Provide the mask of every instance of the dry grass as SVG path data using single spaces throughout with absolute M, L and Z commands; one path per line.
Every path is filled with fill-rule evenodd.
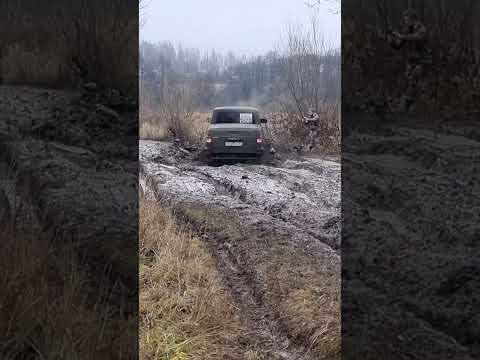
M 341 292 L 340 269 L 332 259 L 326 258 L 321 260 L 324 264 L 323 269 L 319 270 L 308 264 L 312 262 L 311 256 L 306 256 L 304 252 L 293 248 L 272 230 L 270 241 L 257 238 L 255 231 L 244 227 L 241 222 L 221 212 L 212 209 L 196 208 L 191 206 L 182 210 L 186 217 L 195 223 L 204 224 L 207 232 L 216 234 L 221 238 L 245 246 L 243 250 L 249 253 L 253 258 L 247 258 L 245 271 L 261 274 L 265 268 L 265 282 L 259 285 L 265 290 L 262 297 L 262 301 L 271 308 L 274 316 L 279 319 L 289 337 L 301 343 L 319 358 L 332 359 L 341 359 Z
M 140 359 L 147 359 L 254 359 L 259 358 L 256 353 L 242 347 L 243 329 L 235 314 L 235 309 L 228 295 L 220 284 L 220 276 L 217 271 L 213 260 L 201 242 L 176 223 L 171 212 L 163 209 L 153 202 L 142 201 L 140 211 Z
M 138 56 L 134 56 L 138 51 L 138 19 L 137 4 L 133 2 L 118 1 L 106 3 L 83 1 L 66 1 L 53 0 L 43 5 L 39 16 L 36 2 L 32 0 L 19 2 L 8 1 L 0 4 L 0 26 L 1 34 L 0 51 L 2 55 L 0 63 L 0 81 L 7 83 L 69 88 L 77 86 L 86 81 L 94 81 L 103 86 L 115 88 L 134 95 L 138 94 Z
M 301 269 L 304 275 L 300 276 L 289 271 L 280 271 L 271 274 L 270 283 L 271 292 L 270 293 L 271 301 L 275 310 L 279 315 L 289 334 L 294 338 L 302 339 L 313 352 L 322 358 L 339 359 L 341 346 L 340 327 L 341 320 L 340 307 L 341 302 L 340 293 L 340 274 L 330 274 L 326 273 L 321 276 L 309 273 L 309 268 Z
M 192 142 L 199 144 L 203 143 L 205 141 L 210 120 L 211 114 L 209 113 L 196 112 L 193 117 L 191 124 L 189 128 L 189 136 Z
M 63 239 L 54 239 L 46 234 L 39 234 L 37 228 L 19 232 L 12 230 L 2 231 L 2 241 L 0 245 L 0 265 L 2 270 L 0 274 L 0 332 L 2 339 L 0 347 L 0 358 L 5 359 L 35 358 L 42 359 L 132 359 L 137 350 L 132 345 L 131 337 L 137 337 L 135 332 L 137 320 L 125 318 L 109 304 L 115 287 L 106 281 L 101 289 L 93 289 L 90 284 L 91 275 L 86 272 L 87 264 L 80 262 L 74 249 Z M 57 247 L 60 242 L 63 248 Z
M 6 50 L 4 55 L 0 61 L 0 70 L 4 82 L 12 84 L 34 84 L 42 86 L 55 86 L 59 84 L 72 83 L 74 78 L 67 66 L 66 56 L 58 51 L 48 51 L 44 53 L 40 53 L 26 49 L 18 43 L 10 45 Z
M 145 140 L 162 140 L 166 138 L 167 137 L 167 133 L 165 128 L 153 124 L 149 122 L 144 122 L 140 124 L 139 133 L 140 139 Z
M 294 146 L 299 146 L 304 145 L 308 134 L 308 128 L 303 124 L 301 115 L 295 112 L 280 111 L 272 112 L 265 114 L 269 122 L 266 127 L 267 134 L 277 149 L 290 149 Z M 320 118 L 319 135 L 316 141 L 316 149 L 324 153 L 335 154 L 340 153 L 341 141 L 341 127 L 339 105 L 330 105 L 325 107 L 320 113 Z
M 193 144 L 201 144 L 205 141 L 209 122 L 208 120 L 210 115 L 207 113 L 195 112 L 191 117 L 191 119 L 182 121 L 179 126 L 182 128 L 182 134 L 184 134 L 181 140 L 189 142 Z M 168 130 L 169 122 L 160 115 L 152 115 L 154 116 L 144 117 L 140 119 L 140 139 L 147 140 L 165 140 L 171 138 L 172 134 Z

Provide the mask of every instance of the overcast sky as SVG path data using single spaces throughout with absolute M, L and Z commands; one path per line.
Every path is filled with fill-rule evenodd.
M 202 50 L 214 49 L 224 53 L 230 50 L 234 51 L 237 55 L 251 55 L 264 54 L 273 48 L 286 24 L 308 23 L 312 10 L 305 4 L 305 0 L 150 0 L 147 11 L 147 21 L 140 31 L 140 40 L 156 41 L 170 41 L 176 45 L 180 43 L 185 47 L 193 47 Z M 335 46 L 340 46 L 340 16 L 331 13 L 326 6 L 322 6 L 317 9 L 322 30 Z

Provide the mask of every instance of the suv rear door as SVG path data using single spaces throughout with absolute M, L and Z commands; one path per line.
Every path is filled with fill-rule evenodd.
M 258 152 L 257 139 L 260 135 L 259 117 L 258 113 L 250 111 L 219 110 L 214 112 L 212 116 L 212 123 L 209 130 L 212 138 L 212 151 L 215 153 L 222 153 L 227 154 L 231 153 L 246 154 L 254 154 Z

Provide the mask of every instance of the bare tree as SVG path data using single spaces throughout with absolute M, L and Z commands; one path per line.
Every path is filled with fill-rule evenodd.
M 285 29 L 281 43 L 276 50 L 282 71 L 282 80 L 286 96 L 281 101 L 281 106 L 284 117 L 289 120 L 283 126 L 292 138 L 292 142 L 304 139 L 306 129 L 302 122 L 303 117 L 312 106 L 317 112 L 321 113 L 321 122 L 320 127 L 322 136 L 321 143 L 325 147 L 327 141 L 331 143 L 330 147 L 337 147 L 340 138 L 338 118 L 340 82 L 340 57 L 338 52 L 331 43 L 326 40 L 319 28 L 319 23 L 317 15 L 312 15 L 310 24 L 306 26 L 289 26 Z
M 285 31 L 281 45 L 277 47 L 277 55 L 280 60 L 288 93 L 298 113 L 304 115 L 309 107 L 320 109 L 324 106 L 327 100 L 327 89 L 323 84 L 328 81 L 331 74 L 328 70 L 330 63 L 326 61 L 335 54 L 335 49 L 325 38 L 319 29 L 319 23 L 316 16 L 312 16 L 310 26 L 307 28 L 303 26 L 288 26 Z

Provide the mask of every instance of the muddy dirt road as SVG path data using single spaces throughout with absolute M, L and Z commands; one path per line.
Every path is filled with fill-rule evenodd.
M 243 319 L 258 340 L 258 346 L 273 359 L 314 359 L 321 354 L 335 359 L 335 342 L 339 336 L 338 324 L 340 260 L 340 164 L 335 161 L 311 158 L 284 160 L 273 166 L 250 164 L 239 164 L 216 167 L 205 166 L 177 151 L 168 143 L 149 141 L 140 141 L 140 189 L 148 196 L 173 205 L 191 222 L 206 229 L 203 235 L 224 277 L 224 282 L 236 301 Z M 309 309 L 295 309 L 294 299 L 298 291 L 309 292 L 304 298 Z M 326 291 L 329 310 L 321 311 L 321 292 Z
M 2 262 L 11 272 L 1 282 L 9 285 L 2 288 L 4 297 L 12 300 L 3 304 L 1 317 L 17 324 L 4 334 L 0 357 L 29 357 L 34 346 L 36 353 L 51 357 L 59 351 L 81 357 L 86 353 L 96 358 L 117 357 L 121 354 L 137 354 L 138 340 L 129 343 L 125 334 L 136 332 L 137 322 L 129 320 L 138 316 L 138 131 L 138 107 L 135 101 L 113 89 L 94 89 L 64 90 L 22 86 L 1 85 L 0 90 L 0 236 L 3 250 L 10 255 L 7 262 Z M 78 315 L 82 329 L 87 328 L 95 334 L 95 327 L 89 323 L 103 323 L 93 346 L 76 324 Z M 54 338 L 51 327 L 62 333 L 72 334 L 61 349 L 49 340 Z M 46 327 L 36 311 L 40 314 L 69 314 L 59 322 L 49 318 Z M 29 341 L 30 331 L 35 331 L 36 347 Z M 82 294 L 72 302 L 72 288 Z M 10 317 L 10 313 L 20 313 L 15 309 L 21 309 L 22 317 Z M 16 301 L 17 297 L 29 305 L 24 308 Z M 30 283 L 39 285 L 41 290 L 30 289 Z
M 478 219 L 480 207 L 479 187 L 480 133 L 475 122 L 462 124 L 458 120 L 433 128 L 430 124 L 406 119 L 373 131 L 359 130 L 351 133 L 343 142 L 342 163 L 342 202 L 345 222 L 342 227 L 342 316 L 349 320 L 342 324 L 342 338 L 352 352 L 345 355 L 350 358 L 376 359 L 380 358 L 439 359 L 478 359 L 480 324 L 478 315 L 480 307 L 478 297 L 472 296 L 480 290 L 479 274 Z
M 0 171 L 0 192 L 5 194 L 8 201 L 0 212 L 7 213 L 24 202 L 31 203 L 39 217 L 44 218 L 44 227 L 74 240 L 85 247 L 94 264 L 103 264 L 111 258 L 118 258 L 129 251 L 132 256 L 137 250 L 130 240 L 138 237 L 137 181 L 137 145 L 138 131 L 136 108 L 125 99 L 114 99 L 103 92 L 67 91 L 21 86 L 0 86 Z M 130 273 L 125 270 L 123 258 L 115 268 L 126 282 L 137 284 L 137 262 L 131 263 Z M 106 105 L 116 109 L 115 115 L 105 113 Z M 137 293 L 131 297 L 136 299 Z
M 211 206 L 234 210 L 246 223 L 254 224 L 260 221 L 271 222 L 272 226 L 282 226 L 296 233 L 298 238 L 305 238 L 309 245 L 323 248 L 327 245 L 334 250 L 340 247 L 340 164 L 336 162 L 312 158 L 301 161 L 287 160 L 276 167 L 248 164 L 226 165 L 218 167 L 210 167 L 195 163 L 172 158 L 175 151 L 169 143 L 142 141 L 140 145 L 140 159 L 143 176 L 151 176 L 151 184 L 162 196 L 176 200 L 196 202 Z

